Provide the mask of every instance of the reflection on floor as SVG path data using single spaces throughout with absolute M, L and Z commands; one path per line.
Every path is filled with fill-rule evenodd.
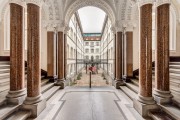
M 46 109 L 44 110 L 36 120 L 140 120 L 142 119 L 139 114 L 135 111 L 133 107 L 132 102 L 121 90 L 118 90 L 113 87 L 94 87 L 90 89 L 91 88 L 85 87 L 66 87 L 65 89 L 57 92 L 52 98 L 48 100 Z

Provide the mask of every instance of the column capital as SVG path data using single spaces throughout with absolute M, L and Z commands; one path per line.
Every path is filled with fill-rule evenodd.
M 56 31 L 54 30 L 59 31 L 66 33 L 68 33 L 66 32 L 70 29 L 69 25 L 65 25 L 63 20 L 61 21 L 50 21 L 48 22 L 44 21 L 43 23 L 43 27 L 47 29 L 47 31 Z

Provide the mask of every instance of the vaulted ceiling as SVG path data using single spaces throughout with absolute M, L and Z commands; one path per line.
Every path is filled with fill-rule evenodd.
M 91 5 L 103 9 L 106 13 L 110 17 L 114 24 L 120 24 L 124 22 L 126 23 L 135 22 L 138 18 L 138 6 L 136 3 L 136 1 L 140 1 L 138 0 L 34 0 L 37 1 L 43 1 L 42 10 L 42 20 L 44 20 L 44 23 L 48 24 L 50 23 L 55 24 L 59 24 L 62 26 L 63 24 L 67 24 L 66 22 L 68 21 L 67 18 L 69 19 L 73 12 L 77 11 L 79 8 L 84 7 L 87 5 Z M 8 3 L 9 0 L 0 0 L 0 22 L 4 16 L 4 12 Z M 170 0 L 174 3 L 173 4 L 175 7 L 178 17 L 180 16 L 179 14 L 180 8 L 180 0 Z M 33 0 L 10 0 L 13 1 L 18 1 L 22 2 L 31 1 Z M 148 0 L 139 0 L 141 1 L 146 1 Z

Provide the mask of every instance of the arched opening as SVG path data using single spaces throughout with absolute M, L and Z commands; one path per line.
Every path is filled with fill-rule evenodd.
M 66 46 L 68 46 L 65 51 L 70 52 L 68 49 L 70 46 L 73 52 L 65 54 L 69 55 L 66 60 L 67 66 L 68 66 L 72 65 L 74 69 L 68 70 L 67 71 L 66 75 L 66 79 L 69 80 L 70 85 L 79 86 L 89 86 L 89 80 L 90 71 L 92 74 L 92 86 L 107 86 L 112 85 L 112 81 L 114 77 L 114 71 L 113 67 L 115 55 L 112 51 L 114 51 L 114 35 L 111 29 L 112 27 L 112 23 L 110 18 L 103 9 L 100 8 L 92 5 L 93 6 L 84 6 L 80 8 L 77 9 L 72 15 L 70 19 L 68 24 L 69 28 L 69 30 L 66 35 Z M 71 68 L 66 67 L 69 69 Z

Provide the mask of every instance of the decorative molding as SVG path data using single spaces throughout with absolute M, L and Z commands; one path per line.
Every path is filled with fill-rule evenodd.
M 40 7 L 42 6 L 45 1 L 46 0 L 21 0 L 23 1 L 27 3 L 27 4 L 30 3 L 34 4 Z
M 70 5 L 65 13 L 65 24 L 68 25 L 70 19 L 75 12 L 79 9 L 86 6 L 94 6 L 99 8 L 105 11 L 108 15 L 112 22 L 112 24 L 115 24 L 115 18 L 116 20 L 115 15 L 115 11 L 114 13 L 113 8 L 109 7 L 111 6 L 103 0 L 97 0 L 99 1 L 95 0 L 77 0 Z
M 138 0 L 138 6 L 140 7 L 147 4 L 154 4 L 155 1 L 156 3 L 156 0 Z
M 10 1 L 6 4 L 13 3 L 14 3 L 24 7 L 26 6 L 25 1 L 26 0 L 8 0 Z
M 171 4 L 172 3 L 171 0 L 156 0 L 156 7 L 157 7 L 164 4 Z

